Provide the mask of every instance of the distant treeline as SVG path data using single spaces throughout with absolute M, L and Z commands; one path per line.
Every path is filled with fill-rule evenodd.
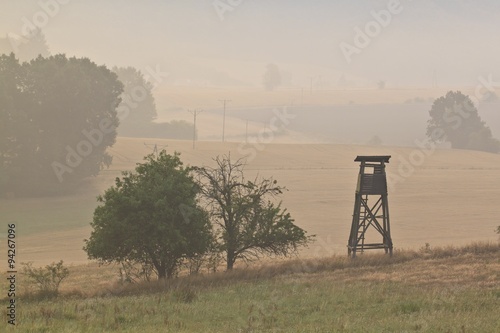
M 172 120 L 174 121 L 163 123 L 151 123 L 139 124 L 133 127 L 122 128 L 118 128 L 118 133 L 120 136 L 131 137 L 154 138 L 173 139 L 188 140 L 192 138 L 193 134 L 193 125 L 183 120 Z
M 151 93 L 152 85 L 144 79 L 142 73 L 132 68 L 110 70 L 104 66 L 99 66 L 87 58 L 68 58 L 62 54 L 46 57 L 40 56 L 28 62 L 20 62 L 12 52 L 10 55 L 0 55 L 0 196 L 61 194 L 74 190 L 83 178 L 96 175 L 112 163 L 112 157 L 106 150 L 115 143 L 117 134 L 124 136 L 188 139 L 192 136 L 192 126 L 185 122 L 155 123 L 156 111 L 154 99 Z

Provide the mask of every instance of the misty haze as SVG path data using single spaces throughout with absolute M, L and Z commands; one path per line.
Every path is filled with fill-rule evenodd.
M 0 284 L 0 304 L 7 310 L 0 327 L 41 332 L 141 332 L 400 332 L 405 331 L 494 332 L 500 330 L 498 317 L 500 235 L 500 66 L 499 21 L 500 3 L 494 1 L 450 0 L 302 1 L 193 0 L 181 1 L 121 1 L 33 0 L 20 2 L 0 1 L 0 270 L 6 276 Z

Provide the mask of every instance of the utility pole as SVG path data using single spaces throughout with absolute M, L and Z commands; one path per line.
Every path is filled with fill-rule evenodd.
M 193 137 L 193 149 L 195 149 L 196 133 L 196 118 L 199 113 L 203 112 L 203 110 L 188 110 L 192 115 L 193 113 L 194 120 Z
M 223 102 L 224 109 L 223 114 L 223 121 L 222 138 L 222 142 L 226 141 L 225 140 L 225 123 L 226 107 L 226 102 L 231 102 L 231 100 L 229 100 L 223 99 L 225 100 L 220 100 L 218 101 Z
M 245 139 L 245 143 L 248 143 L 248 118 L 246 121 L 246 128 Z

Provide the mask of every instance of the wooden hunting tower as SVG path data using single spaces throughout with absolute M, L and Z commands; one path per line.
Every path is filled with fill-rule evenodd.
M 390 228 L 387 185 L 385 167 L 385 163 L 389 163 L 390 156 L 357 156 L 354 162 L 361 162 L 356 191 L 353 217 L 350 235 L 348 243 L 348 255 L 356 258 L 356 252 L 363 252 L 368 249 L 384 249 L 386 253 L 392 254 L 393 245 L 390 233 Z M 366 234 L 369 229 L 378 232 L 382 237 L 382 243 L 365 243 Z

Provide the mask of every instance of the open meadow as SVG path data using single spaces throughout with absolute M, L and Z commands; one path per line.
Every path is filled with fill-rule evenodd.
M 500 330 L 498 311 L 500 304 L 500 244 L 477 243 L 462 247 L 424 248 L 417 251 L 396 251 L 392 258 L 379 253 L 360 256 L 354 260 L 341 256 L 331 256 L 318 259 L 296 260 L 236 269 L 232 272 L 182 277 L 170 281 L 133 284 L 118 284 L 112 267 L 99 268 L 94 264 L 70 267 L 70 276 L 61 288 L 61 295 L 56 299 L 44 300 L 27 292 L 25 276 L 20 276 L 23 293 L 18 300 L 18 322 L 15 331 L 6 324 L 6 316 L 1 326 L 7 331 L 42 333 L 65 332 L 144 332 L 161 332 L 417 332 L 473 332 L 494 333 Z
M 231 153 L 232 158 L 242 158 L 241 151 L 251 151 L 247 167 L 247 177 L 251 178 L 257 175 L 274 178 L 289 189 L 282 197 L 283 206 L 287 208 L 298 225 L 316 236 L 316 242 L 299 254 L 303 257 L 317 257 L 346 253 L 346 246 L 350 227 L 358 169 L 358 164 L 353 161 L 356 155 L 393 155 L 388 165 L 389 199 L 393 241 L 396 249 L 417 249 L 428 243 L 432 246 L 445 245 L 461 245 L 476 241 L 497 241 L 498 237 L 493 231 L 499 223 L 500 207 L 497 200 L 500 195 L 500 155 L 480 152 L 453 150 L 439 150 L 424 152 L 417 148 L 321 144 L 273 144 L 254 146 L 235 143 L 197 142 L 194 151 L 190 141 L 154 140 L 159 145 L 165 145 L 168 152 L 179 151 L 184 163 L 190 165 L 205 165 L 213 163 L 212 158 L 218 155 Z M 153 151 L 144 145 L 145 139 L 119 138 L 111 151 L 114 161 L 110 168 L 104 171 L 97 177 L 91 179 L 74 194 L 60 197 L 32 198 L 0 198 L 0 208 L 4 223 L 16 223 L 18 235 L 18 260 L 22 262 L 32 261 L 37 265 L 45 264 L 62 259 L 67 263 L 82 264 L 87 262 L 86 255 L 82 249 L 84 239 L 89 237 L 93 211 L 97 204 L 96 197 L 112 184 L 121 171 L 130 170 L 147 154 Z M 5 267 L 5 247 L 1 247 L 1 267 Z M 416 155 L 424 157 L 418 160 Z M 418 164 L 411 164 L 414 159 Z
M 63 259 L 71 275 L 62 283 L 58 299 L 44 299 L 35 295 L 36 288 L 22 272 L 18 276 L 17 332 L 157 332 L 159 326 L 165 332 L 497 332 L 500 328 L 497 312 L 500 305 L 500 255 L 498 235 L 493 232 L 498 225 L 500 155 L 473 151 L 408 147 L 297 143 L 254 144 L 199 141 L 194 150 L 190 141 L 130 138 L 120 137 L 110 150 L 114 163 L 97 177 L 89 179 L 72 195 L 38 198 L 1 198 L 0 205 L 3 221 L 16 224 L 17 262 L 33 262 L 36 267 Z M 186 165 L 213 165 L 213 157 L 229 153 L 233 159 L 247 157 L 246 177 L 273 177 L 288 189 L 281 198 L 297 224 L 316 237 L 315 242 L 298 253 L 298 257 L 285 260 L 266 259 L 250 265 L 238 264 L 234 272 L 186 276 L 182 273 L 178 279 L 160 283 L 120 284 L 117 266 L 101 266 L 88 260 L 82 248 L 91 231 L 89 223 L 97 203 L 95 198 L 112 184 L 122 171 L 130 170 L 152 151 L 152 142 L 170 152 L 179 151 Z M 351 221 L 358 166 L 353 160 L 358 155 L 392 155 L 391 162 L 387 165 L 392 233 L 395 251 L 392 258 L 376 252 L 362 255 L 353 261 L 346 258 L 346 247 Z M 6 267 L 6 246 L 0 246 L 1 268 Z M 7 290 L 7 279 L 1 279 L 0 290 Z M 1 327 L 12 330 L 5 317 Z
M 0 1 L 0 44 L 0 309 L 0 333 L 157 333 L 337 333 L 500 333 L 500 43 L 494 43 L 500 30 L 500 1 L 248 1 L 238 0 L 184 1 L 85 1 L 39 0 L 35 1 Z

